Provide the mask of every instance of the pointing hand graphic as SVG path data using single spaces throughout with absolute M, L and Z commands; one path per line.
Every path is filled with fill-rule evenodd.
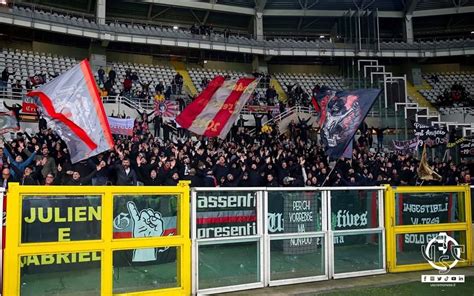
M 160 237 L 163 233 L 163 222 L 160 212 L 155 212 L 152 208 L 145 209 L 139 212 L 134 202 L 130 201 L 126 203 L 128 210 L 133 222 L 133 238 L 150 237 Z M 149 261 L 156 260 L 156 253 L 154 248 L 149 249 L 138 249 L 134 250 L 132 262 L 144 262 Z

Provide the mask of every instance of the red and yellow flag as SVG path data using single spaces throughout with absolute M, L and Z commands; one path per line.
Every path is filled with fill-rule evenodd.
M 216 76 L 209 84 L 207 88 L 190 104 L 186 107 L 176 119 L 176 121 L 181 127 L 185 128 L 194 133 L 210 137 L 217 137 L 224 139 L 238 117 L 242 109 L 255 90 L 258 84 L 258 79 L 252 78 L 244 78 L 227 80 L 222 76 Z

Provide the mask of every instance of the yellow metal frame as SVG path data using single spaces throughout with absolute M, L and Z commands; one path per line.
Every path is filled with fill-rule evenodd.
M 385 218 L 387 245 L 386 243 L 387 253 L 387 266 L 389 272 L 402 272 L 422 270 L 431 270 L 432 268 L 429 263 L 400 265 L 396 265 L 396 238 L 398 234 L 415 233 L 460 231 L 465 232 L 466 250 L 466 261 L 460 262 L 456 265 L 458 267 L 472 265 L 472 238 L 471 201 L 470 188 L 467 186 L 420 186 L 386 187 L 385 214 Z M 396 212 L 395 195 L 398 193 L 440 193 L 438 192 L 459 193 L 464 193 L 464 202 L 460 202 L 460 206 L 464 207 L 465 222 L 455 223 L 429 224 L 425 225 L 421 224 L 417 225 L 396 225 Z
M 177 280 L 179 287 L 120 294 L 114 294 L 123 296 L 128 295 L 132 296 L 153 295 L 191 295 L 191 268 L 190 211 L 189 181 L 182 181 L 176 187 L 170 186 L 155 187 L 135 186 L 20 186 L 16 183 L 9 185 L 7 204 L 8 208 L 4 270 L 9 271 L 4 273 L 3 295 L 20 295 L 20 257 L 27 255 L 85 252 L 101 251 L 101 295 L 107 296 L 113 294 L 113 251 L 155 247 L 178 247 L 177 258 Z M 101 231 L 101 240 L 36 243 L 21 243 L 21 216 L 23 196 L 29 195 L 46 195 L 50 196 L 59 195 L 100 195 L 102 204 Z M 118 195 L 178 195 L 177 236 L 143 238 L 113 239 L 113 198 Z

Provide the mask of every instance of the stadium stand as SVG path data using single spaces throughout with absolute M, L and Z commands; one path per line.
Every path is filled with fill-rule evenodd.
M 166 90 L 167 87 L 171 86 L 174 78 L 176 74 L 175 70 L 168 66 L 133 63 L 117 62 L 109 62 L 105 70 L 107 79 L 109 71 L 113 69 L 116 73 L 116 78 L 112 87 L 113 91 L 113 94 L 122 94 L 124 90 L 124 82 L 127 76 L 127 71 L 129 71 L 133 76 L 134 72 L 137 76 L 138 80 L 132 80 L 132 85 L 131 92 L 137 94 L 145 90 L 144 88 L 149 88 L 147 95 L 154 93 L 156 86 L 161 82 Z M 100 84 L 98 72 L 94 73 L 97 81 L 102 88 L 104 84 Z
M 322 86 L 326 86 L 336 90 L 343 90 L 343 81 L 342 77 L 336 75 L 330 74 L 318 74 L 296 73 L 276 73 L 274 76 L 276 77 L 279 83 L 283 86 L 291 84 L 299 83 L 305 92 L 311 94 L 313 89 L 317 85 Z
M 187 72 L 197 91 L 201 92 L 217 74 L 232 78 L 264 75 L 249 103 L 277 105 L 281 108 L 264 108 L 265 114 L 251 114 L 246 110 L 246 118 L 239 118 L 227 139 L 221 143 L 226 153 L 212 143 L 195 137 L 173 125 L 171 121 L 163 122 L 157 114 L 147 116 L 140 104 L 132 105 L 140 115 L 135 120 L 133 137 L 115 137 L 121 144 L 112 151 L 104 154 L 106 171 L 84 183 L 125 185 L 116 180 L 114 164 L 120 164 L 127 154 L 131 159 L 132 168 L 138 177 L 127 184 L 166 185 L 175 185 L 178 179 L 189 179 L 197 186 L 209 185 L 214 186 L 317 186 L 326 182 L 329 167 L 313 129 L 315 117 L 308 121 L 309 116 L 317 117 L 309 101 L 316 88 L 325 86 L 338 91 L 350 88 L 340 74 L 281 72 L 265 74 L 202 68 L 188 68 Z M 312 49 L 357 48 L 356 43 L 326 35 L 310 34 L 304 37 L 264 34 L 257 40 L 253 34 L 229 30 L 216 29 L 202 24 L 197 27 L 183 24 L 178 26 L 164 25 L 151 20 L 125 19 L 117 20 L 112 17 L 100 21 L 93 15 L 22 3 L 12 5 L 5 11 L 18 17 L 50 24 L 62 24 L 72 28 L 94 30 L 103 33 L 119 33 L 138 37 L 149 36 L 190 40 L 204 40 L 217 43 L 236 44 L 267 48 Z M 379 124 L 374 127 L 362 127 L 354 147 L 354 164 L 343 161 L 329 179 L 327 185 L 341 186 L 345 185 L 416 184 L 415 169 L 419 162 L 412 155 L 401 161 L 391 150 L 382 159 L 378 153 L 389 147 L 383 140 L 384 129 Z M 170 66 L 109 61 L 101 74 L 95 71 L 96 81 L 104 96 L 121 95 L 132 101 L 138 97 L 150 101 L 157 91 L 157 84 L 164 83 L 159 92 L 181 93 L 177 88 L 178 72 Z M 20 88 L 22 93 L 64 72 L 78 62 L 75 58 L 15 49 L 3 49 L 0 55 L 0 68 L 5 79 L 3 86 L 8 94 Z M 466 95 L 473 92 L 473 74 L 465 72 L 455 73 L 427 73 L 422 77 L 432 85 L 432 90 L 420 90 L 421 94 L 430 102 L 439 107 L 438 97 L 457 84 L 464 86 Z M 404 42 L 397 40 L 379 42 L 381 50 L 387 51 L 462 48 L 474 46 L 473 39 L 456 37 Z M 64 147 L 64 143 L 50 130 L 46 132 L 51 138 L 36 134 L 33 141 L 23 135 L 10 141 L 11 147 L 9 153 L 26 157 L 18 147 L 20 142 L 31 154 L 38 150 L 34 142 L 38 141 L 47 146 L 55 161 L 72 170 L 79 169 L 74 165 L 70 164 L 66 153 L 51 150 L 57 145 Z M 433 166 L 441 171 L 443 179 L 436 184 L 454 184 L 466 181 L 466 168 L 462 166 L 455 168 L 455 177 L 443 161 L 436 161 Z M 288 102 L 283 102 L 257 99 L 268 98 L 269 80 L 273 79 L 287 92 Z M 30 184 L 46 183 L 45 175 L 34 174 L 34 177 L 15 178 Z M 71 182 L 56 165 L 51 171 L 59 184 Z M 91 172 L 102 160 L 93 159 L 81 176 Z M 203 146 L 206 154 L 200 155 L 201 149 L 192 145 L 191 138 Z M 302 119 L 295 110 L 307 110 L 308 116 Z M 40 170 L 42 165 L 41 162 L 32 164 L 34 171 Z M 273 110 L 278 114 L 285 113 L 285 120 L 272 114 Z M 396 102 L 405 102 L 406 94 L 397 98 Z M 367 46 L 376 48 L 375 43 L 362 45 L 359 51 Z M 153 170 L 159 181 L 150 179 Z M 373 141 L 375 134 L 378 141 L 376 151 Z M 162 150 L 168 159 L 160 159 Z M 311 149 L 305 149 L 305 144 L 310 144 Z M 110 76 L 111 70 L 115 72 L 114 78 Z M 272 147 L 268 153 L 264 146 Z M 369 166 L 377 168 L 369 172 Z M 277 127 L 284 122 L 285 128 Z M 169 171 L 161 168 L 171 166 Z M 461 103 L 453 106 L 464 107 Z M 255 115 L 255 120 L 247 119 Z M 137 158 L 143 152 L 143 158 Z M 142 166 L 141 161 L 148 165 Z
M 89 0 L 67 1 L 35 0 L 0 0 L 0 72 L 0 162 L 7 212 L 3 207 L 6 239 L 2 295 L 205 295 L 366 275 L 363 285 L 379 285 L 376 274 L 445 266 L 441 257 L 427 252 L 441 247 L 463 247 L 450 267 L 473 265 L 471 196 L 474 192 L 474 69 L 471 58 L 474 53 L 474 0 L 293 1 L 285 0 L 140 0 Z M 325 293 L 338 285 L 317 284 Z
M 49 53 L 42 53 L 16 49 L 11 49 L 3 48 L 0 54 L 0 70 L 9 72 L 8 79 L 5 83 L 5 87 L 3 91 L 9 93 L 15 92 L 13 85 L 18 82 L 22 87 L 16 87 L 17 92 L 20 90 L 21 94 L 27 89 L 31 89 L 36 84 L 41 84 L 58 75 L 66 71 L 76 64 L 77 60 L 75 58 L 64 56 L 53 55 Z
M 200 93 L 215 76 L 220 75 L 228 77 L 232 79 L 236 79 L 240 77 L 252 76 L 252 74 L 243 72 L 228 70 L 223 70 L 200 68 L 192 68 L 187 70 L 194 85 Z M 256 90 L 256 95 L 263 97 L 265 97 L 265 92 L 267 88 L 262 82 Z
M 397 50 L 403 49 L 412 50 L 431 49 L 435 48 L 442 49 L 457 48 L 470 47 L 474 46 L 474 40 L 470 39 L 455 39 L 449 40 L 437 40 L 415 41 L 411 43 L 399 41 L 389 41 L 380 43 L 380 50 Z
M 423 78 L 431 85 L 432 89 L 424 90 L 420 90 L 420 93 L 431 103 L 438 108 L 453 107 L 465 107 L 472 106 L 473 103 L 472 98 L 472 94 L 474 94 L 474 73 L 468 72 L 453 72 L 441 73 L 438 72 L 434 73 L 427 73 L 423 74 Z
M 0 54 L 0 69 L 8 71 L 8 80 L 2 92 L 4 96 L 8 96 L 17 99 L 21 99 L 21 95 L 25 94 L 27 89 L 31 89 L 49 80 L 66 71 L 76 64 L 79 61 L 72 57 L 22 50 L 4 48 Z M 103 95 L 113 95 L 122 94 L 124 90 L 124 83 L 127 71 L 137 75 L 138 80 L 132 81 L 131 90 L 132 96 L 137 96 L 143 91 L 146 86 L 150 89 L 148 95 L 153 95 L 157 85 L 162 82 L 165 91 L 171 85 L 176 74 L 175 70 L 168 66 L 121 62 L 109 62 L 105 68 L 105 79 L 100 81 L 98 72 L 94 73 L 99 87 L 103 89 L 105 84 L 109 77 L 109 71 L 113 69 L 116 73 L 116 78 L 110 86 L 108 93 Z M 18 81 L 21 87 L 15 87 Z
M 82 15 L 77 13 L 65 14 L 58 12 L 53 9 L 46 10 L 35 7 L 26 6 L 23 2 L 21 5 L 14 5 L 9 9 L 10 13 L 21 17 L 38 19 L 50 23 L 57 23 L 103 31 L 111 31 L 136 35 L 141 35 L 190 39 L 206 39 L 214 42 L 231 43 L 245 45 L 259 46 L 271 48 L 319 48 L 323 49 L 344 48 L 353 48 L 354 44 L 340 42 L 336 43 L 330 40 L 320 40 L 318 37 L 306 38 L 310 40 L 300 40 L 284 37 L 266 37 L 265 40 L 257 40 L 246 34 L 239 34 L 233 33 L 227 34 L 223 31 L 213 30 L 212 34 L 208 35 L 199 35 L 191 33 L 191 29 L 176 28 L 168 25 L 155 25 L 146 23 L 119 21 L 109 21 L 108 19 L 106 24 L 97 24 L 93 17 L 89 15 Z M 389 41 L 380 43 L 380 50 L 417 50 L 438 48 L 442 49 L 455 48 L 474 47 L 474 40 L 469 38 L 463 39 L 415 41 L 410 43 L 401 41 Z

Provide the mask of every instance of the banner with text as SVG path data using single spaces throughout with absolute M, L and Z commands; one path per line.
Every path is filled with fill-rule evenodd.
M 101 196 L 25 196 L 22 203 L 21 238 L 22 243 L 55 242 L 91 240 L 101 240 L 101 223 L 102 215 Z M 40 272 L 63 271 L 73 268 L 91 268 L 101 259 L 100 252 L 80 252 L 78 253 L 49 254 L 22 256 L 20 264 L 23 272 L 32 273 Z
M 452 208 L 457 199 L 453 198 L 453 193 L 425 194 L 398 194 L 397 195 L 398 212 L 397 210 L 397 225 L 421 225 L 447 223 L 453 222 Z M 402 250 L 420 250 L 421 246 L 429 242 L 432 238 L 437 236 L 439 233 L 413 233 L 411 234 L 404 234 L 399 241 L 399 248 Z
M 131 136 L 133 135 L 134 119 L 125 119 L 112 117 L 108 117 L 107 116 L 112 135 L 113 134 Z
M 102 202 L 102 196 L 28 196 L 23 198 L 22 211 L 21 243 L 56 242 L 91 240 L 101 240 Z M 114 208 L 113 235 L 114 239 L 164 236 L 176 235 L 177 196 L 114 196 Z M 21 257 L 21 264 L 22 270 L 28 273 L 59 271 L 64 271 L 76 268 L 93 268 L 101 259 L 101 252 L 88 252 L 32 255 Z M 141 264 L 151 265 L 172 262 L 176 260 L 176 248 L 151 248 L 121 251 L 114 258 L 114 267 L 126 267 Z
M 322 230 L 321 201 L 321 192 L 307 191 L 268 191 L 268 208 L 267 225 L 269 234 L 290 233 L 295 233 L 314 232 Z M 279 240 L 272 243 L 272 249 L 281 250 L 286 254 L 302 254 L 313 253 L 321 250 L 322 246 L 322 238 L 318 237 L 308 237 L 304 238 L 298 237 L 285 240 Z
M 474 137 L 469 137 L 471 138 L 465 138 L 463 142 L 461 143 L 460 144 L 460 154 L 461 158 L 463 158 L 474 157 Z
M 413 154 L 419 146 L 423 146 L 419 144 L 419 140 L 420 141 L 417 137 L 410 140 L 405 141 L 401 141 L 393 140 L 393 145 L 397 154 L 404 155 L 409 154 Z
M 197 192 L 196 201 L 196 210 L 197 214 L 196 218 L 197 234 L 197 239 L 207 238 L 249 236 L 257 234 L 257 216 L 256 201 L 257 193 L 249 191 L 210 191 L 208 192 Z
M 414 124 L 415 133 L 415 137 L 418 137 L 419 141 L 419 146 L 422 147 L 424 143 L 429 147 L 434 147 L 440 145 L 444 145 L 448 143 L 448 131 L 446 127 L 438 127 L 430 126 L 416 122 Z
M 29 97 L 25 96 L 23 99 L 22 106 L 22 110 L 21 108 L 22 113 L 31 114 L 35 114 L 36 116 L 37 110 L 37 106 L 34 98 Z

